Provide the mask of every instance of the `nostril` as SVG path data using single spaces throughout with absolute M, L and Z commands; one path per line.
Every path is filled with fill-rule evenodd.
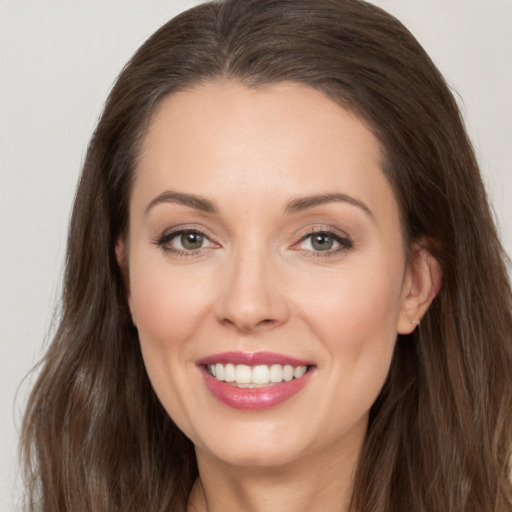
M 255 326 L 256 328 L 260 327 L 264 328 L 265 327 L 270 327 L 275 325 L 279 322 L 275 319 L 267 318 L 269 319 L 264 319 L 258 322 Z
M 248 333 L 259 330 L 269 328 L 276 326 L 280 322 L 276 319 L 268 318 L 263 319 L 259 321 L 252 322 L 248 319 L 236 319 L 224 318 L 221 322 L 226 326 L 237 329 L 242 332 Z

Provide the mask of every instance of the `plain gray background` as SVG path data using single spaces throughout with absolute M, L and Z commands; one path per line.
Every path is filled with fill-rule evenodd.
M 32 377 L 19 384 L 42 354 L 43 342 L 51 331 L 52 315 L 58 300 L 68 218 L 78 174 L 87 143 L 111 84 L 123 65 L 139 45 L 161 24 L 178 12 L 198 2 L 182 0 L 0 0 L 0 353 L 0 512 L 15 511 L 21 490 L 15 455 L 21 415 Z M 396 15 L 416 36 L 430 54 L 456 93 L 475 146 L 507 251 L 512 254 L 512 176 L 510 170 L 512 156 L 512 0 L 375 0 L 374 2 Z

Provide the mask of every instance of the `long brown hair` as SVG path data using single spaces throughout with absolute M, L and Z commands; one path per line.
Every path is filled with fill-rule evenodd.
M 131 322 L 114 250 L 115 242 L 127 227 L 129 195 L 140 143 L 152 113 L 166 95 L 208 81 L 233 78 L 251 87 L 288 80 L 314 87 L 364 119 L 381 142 L 385 170 L 401 209 L 406 242 L 421 238 L 441 265 L 443 277 L 442 289 L 413 335 L 399 336 L 388 379 L 370 413 L 369 426 L 354 484 L 353 507 L 362 512 L 471 512 L 502 512 L 512 510 L 512 491 L 509 478 L 512 449 L 512 339 L 511 295 L 502 248 L 498 239 L 474 155 L 455 102 L 442 77 L 417 41 L 400 22 L 379 8 L 358 0 L 229 0 L 203 4 L 181 14 L 159 29 L 136 53 L 118 77 L 89 146 L 74 205 L 69 234 L 60 325 L 45 357 L 25 415 L 22 443 L 27 476 L 30 509 L 48 512 L 183 511 L 197 471 L 193 447 L 168 416 L 151 389 L 142 361 L 136 331 Z

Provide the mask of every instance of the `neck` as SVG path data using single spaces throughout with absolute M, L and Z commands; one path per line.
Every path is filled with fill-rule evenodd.
M 294 510 L 294 512 L 349 512 L 355 470 L 359 454 L 359 447 L 334 458 L 331 453 L 318 453 L 306 460 L 295 461 L 286 465 L 265 467 L 234 467 L 220 461 L 209 454 L 196 449 L 199 471 L 199 476 L 191 493 L 188 512 L 222 512 L 240 510 L 247 512 L 277 512 Z

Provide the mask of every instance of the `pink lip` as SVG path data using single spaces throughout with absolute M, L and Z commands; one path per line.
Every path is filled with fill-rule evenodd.
M 252 353 L 239 351 L 235 352 L 225 352 L 211 355 L 197 361 L 196 365 L 207 365 L 219 363 L 225 364 L 230 363 L 235 364 L 245 364 L 250 366 L 266 364 L 267 365 L 276 364 L 296 366 L 311 366 L 315 364 L 310 361 L 301 360 L 280 354 L 269 352 L 258 352 Z
M 300 391 L 307 383 L 314 372 L 311 368 L 304 376 L 287 382 L 283 382 L 260 388 L 239 388 L 231 384 L 219 381 L 210 375 L 206 370 L 207 365 L 218 363 L 246 364 L 254 366 L 260 364 L 270 365 L 275 364 L 298 366 L 311 366 L 310 362 L 293 358 L 279 354 L 267 352 L 248 353 L 242 352 L 225 352 L 206 357 L 199 360 L 197 364 L 201 369 L 207 387 L 214 397 L 224 404 L 236 409 L 256 411 L 271 408 L 284 402 Z

